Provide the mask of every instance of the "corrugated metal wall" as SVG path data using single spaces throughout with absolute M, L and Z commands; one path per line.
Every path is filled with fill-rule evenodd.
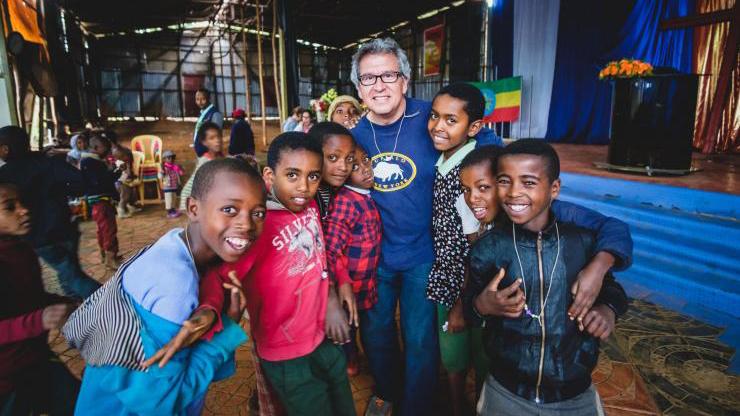
M 194 91 L 201 86 L 211 90 L 211 99 L 223 113 L 229 113 L 236 107 L 245 108 L 246 100 L 242 45 L 231 33 L 219 38 L 217 34 L 201 36 L 195 31 L 185 30 L 181 36 L 175 31 L 150 34 L 108 37 L 96 41 L 94 49 L 94 58 L 99 74 L 99 91 L 102 116 L 123 116 L 186 117 L 198 116 L 194 102 Z M 259 86 L 257 76 L 256 39 L 251 35 L 248 39 L 251 93 L 251 110 L 253 115 L 260 116 Z M 266 116 L 277 116 L 272 75 L 272 59 L 269 42 L 263 40 L 265 87 L 267 96 Z

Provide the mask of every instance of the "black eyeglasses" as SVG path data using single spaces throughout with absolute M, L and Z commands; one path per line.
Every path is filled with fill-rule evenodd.
M 378 79 L 380 79 L 386 84 L 390 83 L 394 83 L 400 78 L 398 77 L 403 77 L 403 73 L 396 71 L 392 72 L 385 72 L 379 75 L 365 74 L 359 76 L 359 81 L 361 85 L 366 86 L 371 86 L 376 84 Z

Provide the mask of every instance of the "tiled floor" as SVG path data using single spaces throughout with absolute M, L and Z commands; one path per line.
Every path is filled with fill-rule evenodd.
M 653 415 L 662 413 L 668 415 L 740 415 L 740 377 L 725 372 L 734 351 L 718 339 L 724 330 L 705 324 L 643 300 L 635 300 L 628 314 L 620 320 L 616 333 L 603 346 L 603 352 L 593 376 L 608 415 Z M 212 385 L 206 401 L 205 415 L 236 415 L 249 414 L 248 403 L 254 384 L 254 366 L 247 345 L 236 351 L 237 371 L 235 376 Z M 186 219 L 166 220 L 163 207 L 149 205 L 139 216 L 119 221 L 119 237 L 122 254 L 127 255 L 154 241 L 172 227 L 184 225 Z M 158 134 L 165 138 L 165 148 L 174 148 L 186 166 L 190 166 L 188 143 L 191 126 L 170 122 L 152 124 L 142 132 Z M 100 264 L 93 222 L 82 223 L 82 238 L 80 256 L 85 269 L 98 280 L 103 281 L 110 276 Z M 359 375 L 350 379 L 358 413 L 362 412 L 372 391 L 373 382 L 363 362 Z M 56 333 L 49 336 L 53 348 L 75 373 L 79 375 L 84 365 L 76 351 L 68 348 L 61 337 Z M 439 414 L 446 414 L 444 388 L 433 399 L 438 403 Z M 468 382 L 471 401 L 474 394 L 472 376 Z M 440 386 L 444 386 L 444 374 L 440 372 Z M 737 192 L 731 186 L 726 192 Z M 55 289 L 52 283 L 48 289 Z

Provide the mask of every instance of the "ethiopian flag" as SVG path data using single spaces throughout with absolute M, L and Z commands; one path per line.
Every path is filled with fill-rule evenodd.
M 517 77 L 508 78 L 487 82 L 478 82 L 470 83 L 481 91 L 485 99 L 484 123 L 489 123 L 518 120 L 520 112 L 522 79 L 520 75 Z

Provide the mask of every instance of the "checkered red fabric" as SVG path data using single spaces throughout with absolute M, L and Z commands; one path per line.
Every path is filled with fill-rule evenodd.
M 375 203 L 369 195 L 359 193 L 346 187 L 342 187 L 335 196 L 330 206 L 329 213 L 324 223 L 324 233 L 329 270 L 331 274 L 339 284 L 349 281 L 352 283 L 359 309 L 367 309 L 373 306 L 377 301 L 377 290 L 376 286 L 377 270 L 380 258 L 380 249 L 382 233 L 382 226 L 379 212 Z

